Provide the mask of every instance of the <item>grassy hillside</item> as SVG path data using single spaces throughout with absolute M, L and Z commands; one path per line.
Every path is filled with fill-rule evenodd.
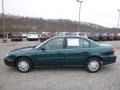
M 64 19 L 59 19 L 55 20 L 51 19 L 35 18 L 29 17 L 18 16 L 10 15 L 5 15 L 5 27 L 7 32 L 17 32 L 15 31 L 21 32 L 19 31 L 24 32 L 35 31 L 39 32 L 44 31 L 48 31 L 52 32 L 57 31 L 57 32 L 64 31 L 76 32 L 78 29 L 77 30 L 78 26 L 78 22 Z M 105 27 L 95 24 L 85 22 L 81 22 L 80 29 L 80 31 L 89 32 L 116 32 L 119 31 L 115 28 L 109 28 Z M 2 13 L 0 16 L 0 32 L 2 32 Z

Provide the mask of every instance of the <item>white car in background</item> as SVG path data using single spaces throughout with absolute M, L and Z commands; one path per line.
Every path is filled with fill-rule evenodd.
M 59 36 L 80 36 L 85 38 L 89 38 L 88 37 L 86 32 L 61 32 L 60 31 Z
M 36 32 L 30 32 L 27 34 L 27 38 L 28 42 L 30 40 L 38 40 L 39 38 L 39 34 Z
M 27 33 L 22 33 L 22 37 L 25 38 L 27 37 Z
M 60 31 L 59 36 L 75 36 L 75 33 L 73 32 L 61 32 Z
M 80 36 L 85 38 L 89 38 L 88 37 L 86 32 L 75 32 L 76 37 L 77 36 Z

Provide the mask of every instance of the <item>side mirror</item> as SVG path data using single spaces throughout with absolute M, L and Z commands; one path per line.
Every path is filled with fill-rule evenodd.
M 45 47 L 41 47 L 41 50 L 44 51 L 47 49 Z

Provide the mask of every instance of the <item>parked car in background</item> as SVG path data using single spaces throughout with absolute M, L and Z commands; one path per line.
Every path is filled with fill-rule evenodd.
M 87 33 L 85 32 L 61 32 L 60 31 L 59 36 L 79 36 L 83 37 L 88 38 L 87 35 Z
M 92 40 L 93 40 L 92 35 L 94 34 L 90 32 L 88 32 L 87 35 L 88 38 Z
M 53 34 L 50 32 L 43 32 L 40 37 L 40 41 L 42 42 L 48 39 L 53 37 Z
M 4 34 L 2 33 L 0 33 L 0 38 L 3 38 L 4 36 Z
M 10 39 L 11 37 L 11 41 L 22 41 L 23 39 L 22 38 L 22 34 L 18 32 L 12 32 L 11 35 Z
M 38 32 L 39 39 L 41 37 L 42 33 L 43 32 Z
M 53 35 L 55 36 L 59 36 L 60 32 L 54 32 Z
M 118 40 L 120 40 L 120 33 L 116 33 L 115 35 L 115 39 Z
M 90 39 L 86 38 L 78 37 L 74 36 L 62 36 L 60 37 L 54 37 L 36 46 L 31 47 L 27 47 L 18 49 L 16 49 L 8 53 L 4 59 L 4 61 L 6 65 L 15 67 L 21 72 L 28 72 L 33 68 L 31 67 L 48 66 L 63 66 L 84 66 L 88 72 L 94 73 L 100 70 L 103 65 L 111 64 L 116 62 L 116 57 L 114 54 L 114 50 L 112 46 L 107 44 L 99 44 Z
M 24 38 L 27 38 L 27 33 L 22 33 L 22 37 Z
M 13 33 L 10 32 L 7 34 L 9 39 L 10 37 L 11 39 L 11 34 Z
M 99 41 L 100 39 L 100 33 L 95 33 L 92 35 L 92 39 L 95 41 Z
M 110 33 L 109 35 L 108 33 L 108 39 L 111 40 L 115 40 L 115 34 L 114 33 Z
M 59 36 L 66 36 L 70 35 L 70 32 L 61 32 L 60 31 Z
M 87 33 L 85 32 L 75 32 L 76 37 L 77 36 L 79 36 L 83 37 L 88 38 Z
M 62 36 L 80 36 L 76 34 L 78 33 L 74 32 L 66 32 L 65 35 Z
M 103 33 L 100 35 L 100 39 L 104 41 L 108 40 L 108 33 Z
M 46 34 L 42 34 L 40 37 L 40 42 L 45 42 L 43 41 L 47 40 L 47 35 Z
M 78 35 L 74 32 L 59 32 L 59 35 L 57 36 L 75 36 Z
M 33 40 L 39 40 L 39 36 L 37 32 L 29 32 L 27 35 L 27 39 L 28 41 Z

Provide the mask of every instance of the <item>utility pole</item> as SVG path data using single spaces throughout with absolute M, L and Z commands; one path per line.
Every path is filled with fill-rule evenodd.
M 5 29 L 5 20 L 4 7 L 4 1 L 2 0 L 2 18 L 3 30 L 4 35 L 3 39 L 3 43 L 6 43 L 7 42 Z
M 119 24 L 120 18 L 120 10 L 117 10 L 119 14 L 118 17 L 118 21 L 117 28 L 119 28 Z
M 78 3 L 80 4 L 79 9 L 79 18 L 78 29 L 78 33 L 80 30 L 80 23 L 81 25 L 80 18 L 81 8 L 81 4 L 84 2 L 82 1 L 77 0 Z

